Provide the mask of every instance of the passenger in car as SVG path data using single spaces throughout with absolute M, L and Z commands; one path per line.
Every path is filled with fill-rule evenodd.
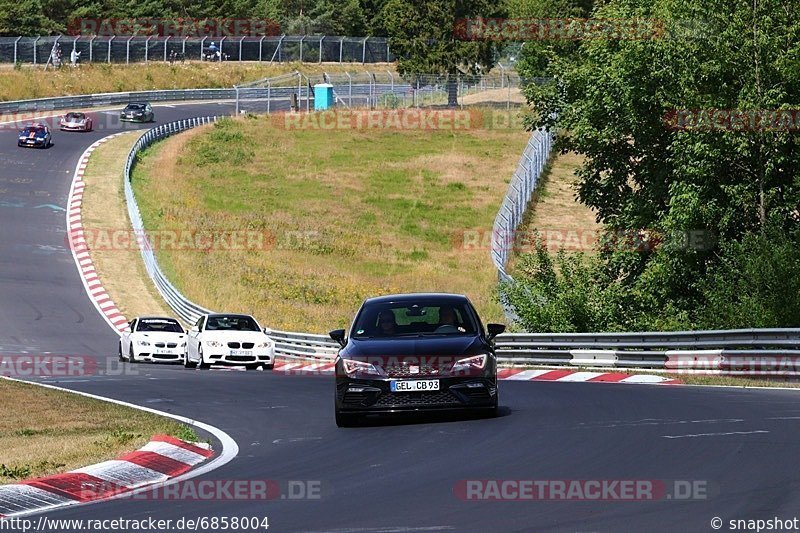
M 455 311 L 452 307 L 446 306 L 442 306 L 439 311 L 439 325 L 445 325 L 458 326 L 458 320 Z

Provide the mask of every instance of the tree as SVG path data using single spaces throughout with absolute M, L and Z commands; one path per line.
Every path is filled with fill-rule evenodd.
M 588 18 L 593 9 L 594 0 L 508 0 L 508 8 L 511 17 L 523 19 L 551 19 Z M 524 43 L 516 68 L 523 79 L 529 79 L 546 75 L 550 60 L 555 56 L 573 53 L 577 50 L 579 41 L 565 40 L 529 40 Z
M 31 36 L 36 35 L 45 35 L 49 34 L 53 26 L 52 22 L 43 15 L 41 2 L 19 2 L 15 0 L 0 0 L 0 35 L 8 36 L 27 35 Z
M 490 0 L 423 0 L 412 3 L 405 0 L 388 0 L 383 9 L 383 16 L 393 52 L 398 57 L 397 68 L 399 73 L 406 78 L 422 74 L 448 75 L 448 105 L 457 105 L 457 74 L 462 73 L 476 73 L 481 69 L 489 69 L 493 65 L 496 43 L 492 41 L 468 41 L 456 35 L 456 21 L 480 17 L 489 18 L 502 16 L 501 4 Z
M 655 231 L 668 235 L 697 235 L 714 236 L 721 246 L 695 246 L 690 241 L 643 251 L 621 247 L 601 251 L 599 269 L 606 287 L 628 295 L 617 302 L 628 314 L 617 321 L 625 325 L 649 323 L 646 318 L 666 318 L 667 313 L 689 317 L 683 325 L 693 325 L 710 305 L 700 280 L 735 249 L 729 244 L 775 228 L 794 242 L 800 225 L 800 154 L 797 131 L 725 131 L 712 128 L 683 130 L 668 123 L 677 111 L 702 109 L 755 110 L 795 109 L 800 93 L 800 24 L 794 15 L 800 7 L 800 0 L 759 0 L 743 3 L 720 0 L 612 0 L 594 11 L 595 18 L 660 20 L 650 38 L 627 39 L 611 38 L 582 40 L 575 53 L 553 56 L 546 71 L 556 81 L 546 86 L 530 85 L 525 89 L 534 110 L 529 125 L 559 128 L 558 149 L 586 156 L 578 173 L 577 198 L 596 211 L 598 219 L 611 233 Z M 698 27 L 685 21 L 704 21 Z

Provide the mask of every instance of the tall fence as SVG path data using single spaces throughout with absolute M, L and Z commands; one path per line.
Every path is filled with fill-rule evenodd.
M 328 73 L 324 72 L 308 75 L 297 73 L 258 80 L 237 86 L 237 109 L 258 112 L 270 112 L 269 98 L 263 101 L 265 95 L 274 95 L 278 91 L 288 89 L 299 95 L 299 109 L 310 109 L 312 86 L 321 83 L 330 83 L 333 87 L 336 105 L 345 107 L 394 108 L 444 106 L 448 104 L 450 95 L 455 96 L 458 105 L 477 105 L 507 108 L 520 105 L 524 101 L 520 90 L 524 82 L 515 71 L 498 64 L 498 69 L 488 74 L 478 75 L 457 74 L 453 76 L 424 74 L 402 77 L 391 70 Z M 526 82 L 542 83 L 545 78 L 535 78 Z
M 201 60 L 212 41 L 216 43 L 224 60 L 235 61 L 368 63 L 394 62 L 395 58 L 391 51 L 387 38 L 372 37 L 314 36 L 283 36 L 264 37 L 192 37 L 128 36 L 57 36 L 35 37 L 0 37 L 0 62 L 13 63 L 47 64 L 55 43 L 62 49 L 63 62 L 68 62 L 72 50 L 80 52 L 80 62 L 127 63 L 158 61 L 168 61 L 174 51 L 180 60 Z
M 512 281 L 511 277 L 506 271 L 510 253 L 514 248 L 516 230 L 523 219 L 524 214 L 538 184 L 541 175 L 549 160 L 553 143 L 553 135 L 550 131 L 536 130 L 531 136 L 523 152 L 493 225 L 491 245 L 491 256 L 497 270 L 500 281 Z

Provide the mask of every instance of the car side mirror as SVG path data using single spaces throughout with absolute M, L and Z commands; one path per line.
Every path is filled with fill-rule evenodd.
M 504 324 L 489 323 L 487 326 L 488 336 L 487 334 L 487 339 L 491 341 L 497 336 L 501 334 L 505 331 L 506 327 Z
M 332 339 L 338 343 L 341 347 L 345 347 L 346 343 L 345 334 L 345 329 L 338 329 L 330 332 L 329 335 Z

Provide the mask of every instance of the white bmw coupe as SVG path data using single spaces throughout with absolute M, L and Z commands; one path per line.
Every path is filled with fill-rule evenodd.
M 181 362 L 186 348 L 187 337 L 183 328 L 176 319 L 165 317 L 137 317 L 129 323 L 129 331 L 122 334 L 119 344 L 119 361 L 138 362 L 142 361 L 164 363 L 174 363 Z
M 207 314 L 201 316 L 189 332 L 186 350 L 183 361 L 186 368 L 209 368 L 212 364 L 244 366 L 249 369 L 255 369 L 262 365 L 266 370 L 274 367 L 275 345 L 252 316 L 237 314 Z

